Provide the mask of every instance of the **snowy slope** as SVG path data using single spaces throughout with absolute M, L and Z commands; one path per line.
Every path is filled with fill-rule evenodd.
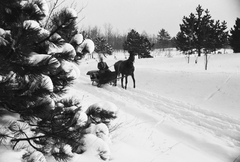
M 170 162 L 240 162 L 240 102 L 239 98 L 240 94 L 240 54 L 225 54 L 221 55 L 210 55 L 209 70 L 204 71 L 204 57 L 198 58 L 198 64 L 194 64 L 195 57 L 192 57 L 188 65 L 185 56 L 164 57 L 160 56 L 150 59 L 135 59 L 135 67 L 136 89 L 132 88 L 132 81 L 129 77 L 127 90 L 120 88 L 120 81 L 116 88 L 106 84 L 100 88 L 91 85 L 90 77 L 85 73 L 90 70 L 95 70 L 98 62 L 94 59 L 84 60 L 79 66 L 81 73 L 80 77 L 70 89 L 69 94 L 79 98 L 82 102 L 83 109 L 98 101 L 105 100 L 110 101 L 116 104 L 120 110 L 117 119 L 113 122 L 114 129 L 111 133 L 113 142 L 110 146 L 112 155 L 110 161 L 117 162 L 160 162 L 158 161 Z M 101 161 L 93 149 L 81 155 L 75 155 L 71 162 L 85 161 L 83 162 L 96 162 Z M 113 71 L 113 65 L 117 60 L 112 56 L 105 59 L 105 60 Z M 117 59 L 125 59 L 124 55 L 121 52 L 116 54 Z M 48 158 L 49 162 L 54 162 L 53 158 Z
M 121 125 L 113 134 L 113 138 L 116 143 L 113 144 L 113 161 L 158 161 L 162 160 L 167 161 L 211 161 L 221 162 L 234 161 L 240 153 L 240 120 L 238 116 L 240 111 L 238 98 L 240 90 L 238 85 L 240 79 L 239 70 L 240 54 L 231 54 L 227 55 L 212 55 L 209 65 L 209 70 L 205 72 L 204 67 L 203 58 L 199 58 L 197 65 L 192 63 L 188 64 L 184 57 L 166 58 L 159 57 L 152 59 L 143 59 L 135 61 L 136 72 L 135 72 L 137 88 L 133 90 L 131 77 L 129 79 L 128 90 L 121 89 L 118 82 L 118 87 L 112 87 L 108 85 L 99 88 L 92 86 L 89 77 L 85 75 L 88 70 L 96 69 L 96 60 L 88 60 L 80 65 L 81 76 L 77 83 L 74 85 L 74 89 L 80 89 L 85 92 L 85 103 L 90 103 L 96 100 L 107 100 L 113 102 L 120 108 L 121 112 L 120 119 L 115 123 L 121 123 Z M 110 58 L 106 59 L 110 66 L 116 61 Z

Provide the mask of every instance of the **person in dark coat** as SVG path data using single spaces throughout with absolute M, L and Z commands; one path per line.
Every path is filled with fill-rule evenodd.
M 109 67 L 106 62 L 104 62 L 102 57 L 101 57 L 99 62 L 98 63 L 97 67 L 99 70 L 99 81 L 100 83 L 104 83 L 108 82 L 110 76 L 111 70 L 110 72 Z
M 106 62 L 104 62 L 102 57 L 101 56 L 100 61 L 97 66 L 101 74 L 102 73 L 103 73 L 107 71 L 108 69 L 109 71 L 109 68 Z

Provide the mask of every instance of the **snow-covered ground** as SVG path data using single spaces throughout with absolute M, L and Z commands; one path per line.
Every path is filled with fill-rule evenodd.
M 98 101 L 105 100 L 115 103 L 119 109 L 118 118 L 112 122 L 116 129 L 111 132 L 112 140 L 112 144 L 110 145 L 112 162 L 212 162 L 240 162 L 240 58 L 240 54 L 217 54 L 209 56 L 209 60 L 208 71 L 204 70 L 204 57 L 198 58 L 198 64 L 194 64 L 195 56 L 190 58 L 189 65 L 185 56 L 175 54 L 164 56 L 158 53 L 154 53 L 155 58 L 141 59 L 135 59 L 135 71 L 136 87 L 134 90 L 131 77 L 128 78 L 128 90 L 122 89 L 119 81 L 117 87 L 106 85 L 100 88 L 91 85 L 90 77 L 86 75 L 87 71 L 97 69 L 97 61 L 94 59 L 89 59 L 82 62 L 79 66 L 81 73 L 80 77 L 70 89 L 70 94 L 80 98 L 82 101 L 83 109 Z M 93 150 L 80 155 L 76 155 L 71 162 L 85 161 L 83 162 L 94 162 L 101 161 L 95 154 Z M 112 56 L 105 59 L 112 71 L 114 62 L 120 59 L 125 59 L 123 53 L 115 53 L 116 59 Z

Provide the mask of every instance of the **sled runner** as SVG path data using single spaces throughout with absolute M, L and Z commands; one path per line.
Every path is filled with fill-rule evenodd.
M 88 71 L 86 75 L 89 75 L 92 82 L 92 85 L 97 85 L 99 87 L 104 84 L 116 85 L 116 81 L 117 77 L 116 73 L 111 71 L 107 71 L 103 73 L 99 72 L 99 70 L 90 70 L 92 71 Z

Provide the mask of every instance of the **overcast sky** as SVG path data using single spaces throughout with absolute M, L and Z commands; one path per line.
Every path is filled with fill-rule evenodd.
M 113 31 L 117 31 L 120 33 L 128 33 L 129 29 L 134 29 L 141 34 L 144 31 L 149 34 L 153 34 L 157 35 L 159 31 L 163 28 L 168 31 L 171 37 L 176 36 L 177 32 L 180 31 L 179 24 L 181 24 L 183 16 L 189 16 L 190 13 L 196 13 L 196 7 L 200 4 L 203 9 L 209 9 L 211 17 L 215 20 L 226 21 L 227 23 L 228 29 L 232 28 L 235 23 L 236 17 L 240 18 L 240 0 L 76 0 L 74 1 L 78 3 L 76 9 L 79 9 L 85 6 L 83 10 L 79 15 L 80 18 L 84 18 L 79 25 L 85 27 L 92 26 L 97 26 L 102 28 L 102 31 L 104 31 L 104 24 L 109 24 L 113 27 Z M 69 6 L 74 0 L 67 0 Z

